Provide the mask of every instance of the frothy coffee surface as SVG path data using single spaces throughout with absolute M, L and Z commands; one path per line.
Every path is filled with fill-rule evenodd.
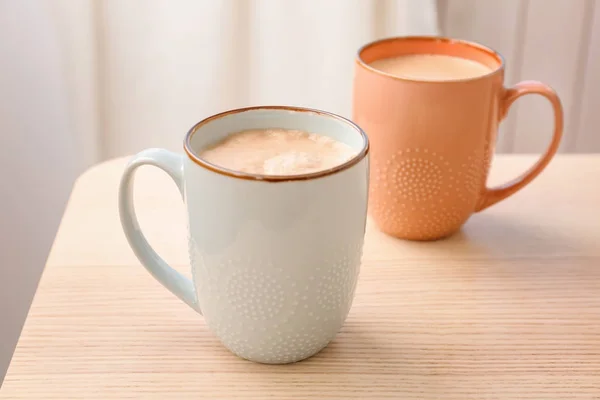
M 414 54 L 382 59 L 370 63 L 370 66 L 383 72 L 402 78 L 413 79 L 427 81 L 446 81 L 473 78 L 485 75 L 491 72 L 490 68 L 478 62 L 463 58 L 444 55 L 430 54 Z
M 276 129 L 261 129 L 257 130 L 247 130 L 231 134 L 221 141 L 200 153 L 200 157 L 211 163 L 231 170 L 262 175 L 294 175 L 310 173 L 325 170 L 341 164 L 349 160 L 357 154 L 355 150 L 343 143 L 323 135 L 296 130 Z

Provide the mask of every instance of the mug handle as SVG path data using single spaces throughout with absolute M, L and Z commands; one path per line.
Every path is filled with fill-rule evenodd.
M 174 180 L 183 198 L 184 193 L 183 172 L 183 156 L 163 149 L 147 149 L 134 156 L 127 165 L 122 176 L 119 189 L 119 208 L 121 223 L 126 237 L 135 254 L 144 267 L 165 287 L 193 309 L 201 314 L 193 282 L 168 265 L 152 248 L 141 231 L 135 212 L 133 201 L 133 181 L 135 171 L 142 165 L 152 165 L 166 172 Z
M 534 81 L 523 81 L 518 83 L 513 87 L 506 90 L 500 104 L 500 119 L 505 117 L 510 107 L 519 97 L 530 94 L 539 94 L 549 100 L 553 108 L 554 116 L 554 133 L 550 144 L 539 160 L 527 171 L 515 179 L 495 188 L 486 188 L 484 193 L 475 211 L 481 211 L 508 197 L 524 187 L 539 175 L 549 163 L 558 149 L 563 132 L 563 109 L 559 98 L 554 90 L 548 86 L 540 82 Z

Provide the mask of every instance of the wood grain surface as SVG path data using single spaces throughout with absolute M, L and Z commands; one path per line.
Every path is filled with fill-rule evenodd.
M 116 160 L 94 167 L 78 180 L 0 395 L 1 399 L 116 399 L 139 398 L 172 399 L 311 399 L 600 399 L 600 155 L 559 156 L 541 176 L 522 192 L 470 219 L 462 231 L 447 240 L 425 243 L 400 241 L 386 236 L 368 225 L 362 270 L 354 304 L 343 330 L 330 346 L 310 360 L 287 366 L 265 366 L 241 360 L 225 350 L 205 327 L 203 319 L 160 286 L 136 261 L 120 229 L 116 198 L 117 185 L 125 160 Z M 158 251 L 176 267 L 188 272 L 184 210 L 174 185 L 160 171 L 145 167 L 138 175 L 136 193 L 140 222 Z M 535 159 L 528 156 L 501 156 L 494 161 L 492 182 L 506 181 L 527 168 Z

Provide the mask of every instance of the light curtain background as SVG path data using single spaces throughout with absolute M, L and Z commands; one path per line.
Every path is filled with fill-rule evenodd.
M 237 107 L 262 104 L 289 104 L 326 109 L 346 116 L 350 115 L 353 61 L 358 47 L 371 40 L 394 35 L 437 33 L 436 6 L 432 0 L 31 0 L 0 0 L 0 144 L 1 156 L 0 235 L 4 238 L 0 268 L 0 381 L 4 375 L 22 326 L 75 175 L 97 162 L 156 146 L 181 152 L 184 133 L 197 121 L 214 113 Z
M 600 138 L 596 128 L 600 123 L 600 113 L 594 112 L 600 105 L 600 0 L 592 0 L 236 0 L 42 0 L 51 14 L 58 38 L 63 69 L 63 79 L 69 102 L 69 117 L 77 152 L 77 165 L 85 167 L 108 158 L 130 154 L 147 147 L 157 146 L 180 151 L 183 134 L 196 122 L 214 113 L 237 107 L 264 104 L 285 104 L 315 107 L 350 116 L 353 59 L 359 46 L 373 40 L 396 35 L 437 34 L 481 42 L 501 52 L 507 61 L 507 86 L 526 79 L 537 79 L 549 84 L 559 92 L 565 108 L 565 135 L 560 151 L 573 152 L 600 151 Z M 541 153 L 549 142 L 553 123 L 550 105 L 540 96 L 528 96 L 515 103 L 501 129 L 497 145 L 498 152 Z
M 65 65 L 65 86 L 68 90 L 74 135 L 82 164 L 87 165 L 108 158 L 132 153 L 147 147 L 162 147 L 181 152 L 183 135 L 196 122 L 212 114 L 236 107 L 266 104 L 282 104 L 314 107 L 350 116 L 353 63 L 356 52 L 361 45 L 378 38 L 397 35 L 438 33 L 435 0 L 218 0 L 126 0 L 54 0 L 52 9 L 63 48 Z

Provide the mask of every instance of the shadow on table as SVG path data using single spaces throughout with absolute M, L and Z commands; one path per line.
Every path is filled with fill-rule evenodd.
M 365 255 L 370 256 L 371 246 L 376 246 L 381 253 L 392 254 L 396 251 L 403 257 L 408 258 L 418 257 L 429 258 L 463 257 L 520 258 L 534 257 L 543 258 L 550 256 L 563 256 L 583 254 L 585 249 L 593 245 L 584 241 L 574 226 L 573 232 L 566 232 L 554 229 L 551 224 L 544 226 L 535 226 L 519 220 L 513 215 L 507 216 L 486 213 L 474 215 L 458 232 L 451 236 L 440 240 L 424 242 L 402 240 L 391 237 L 379 231 L 374 227 L 369 231 L 370 239 L 366 242 Z
M 253 371 L 253 384 L 268 389 L 268 395 L 274 398 L 316 398 L 356 399 L 385 398 L 400 398 L 407 394 L 444 392 L 443 386 L 450 384 L 443 371 L 451 366 L 452 360 L 431 363 L 431 356 L 422 358 L 428 351 L 419 347 L 417 343 L 406 343 L 401 339 L 405 336 L 390 332 L 376 335 L 366 327 L 359 324 L 353 324 L 345 327 L 336 340 L 318 354 L 304 361 L 288 365 L 271 365 L 247 364 L 247 372 Z

